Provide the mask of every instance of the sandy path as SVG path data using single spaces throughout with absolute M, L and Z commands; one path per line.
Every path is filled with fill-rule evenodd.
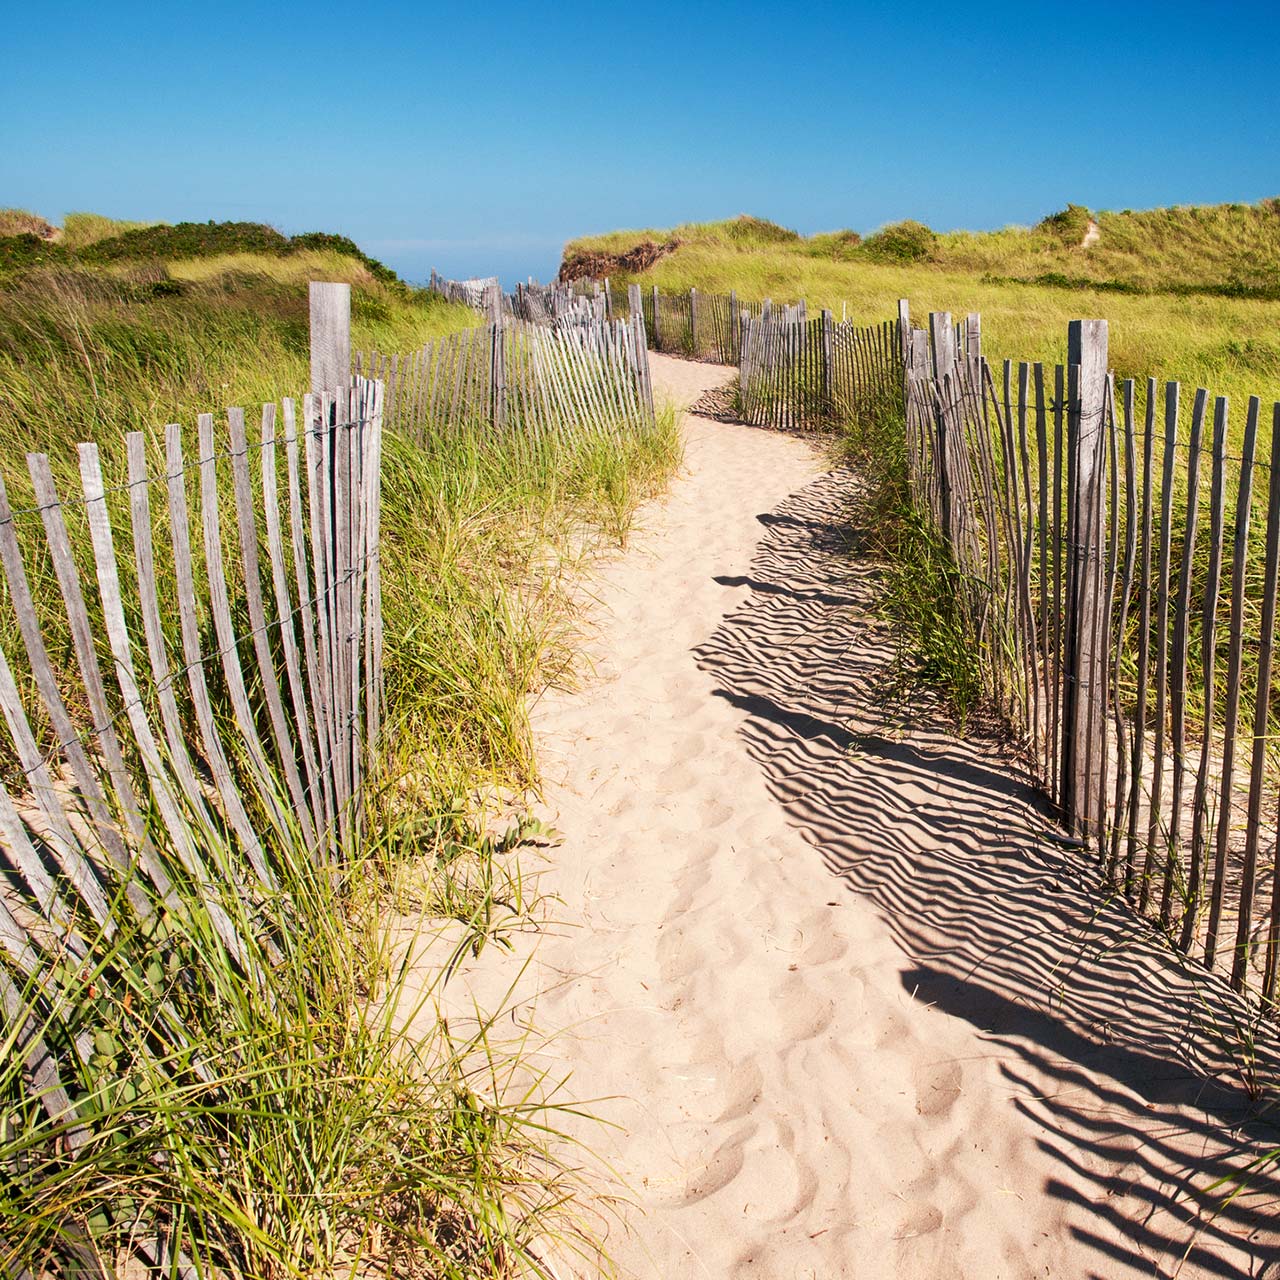
M 537 1024 L 560 1031 L 552 1050 L 573 1072 L 571 1091 L 619 1127 L 584 1134 L 630 1188 L 632 1202 L 607 1242 L 622 1275 L 657 1280 L 691 1277 L 829 1278 L 840 1277 L 1108 1277 L 1172 1274 L 1198 1223 L 1178 1189 L 1190 1176 L 1207 1182 L 1233 1158 L 1227 1128 L 1247 1113 L 1232 1082 L 1205 1092 L 1180 1065 L 1177 1048 L 1199 999 L 1190 983 L 1118 913 L 1097 912 L 1075 866 L 995 742 L 957 741 L 932 720 L 926 698 L 896 699 L 886 684 L 892 651 L 873 617 L 875 572 L 847 553 L 850 477 L 829 475 L 804 441 L 689 416 L 686 473 L 647 515 L 630 551 L 601 574 L 595 678 L 583 692 L 546 694 L 534 712 L 549 813 L 565 837 L 544 880 L 564 924 L 536 947 Z M 1260 1275 L 1269 1252 L 1243 1208 L 1204 1229 L 1180 1275 Z M 727 371 L 653 356 L 656 384 L 687 403 Z

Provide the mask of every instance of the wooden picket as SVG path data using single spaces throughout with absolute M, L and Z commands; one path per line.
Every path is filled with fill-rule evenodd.
M 175 875 L 200 894 L 208 922 L 249 984 L 275 945 L 234 922 L 221 895 L 239 891 L 251 901 L 279 884 L 277 852 L 303 843 L 320 866 L 338 862 L 359 830 L 361 789 L 378 731 L 382 685 L 378 516 L 383 387 L 360 377 L 328 394 L 264 406 L 260 427 L 250 434 L 243 412 L 232 408 L 222 429 L 202 415 L 195 438 L 171 424 L 151 457 L 142 432 L 125 436 L 123 457 L 107 463 L 97 443 L 77 446 L 79 483 L 59 482 L 47 455 L 28 456 L 34 504 L 15 507 L 0 482 L 0 567 L 5 583 L 6 634 L 18 639 L 0 649 L 0 706 L 8 732 L 0 747 L 8 767 L 0 788 L 0 858 L 6 884 L 0 902 L 0 1020 L 25 1061 L 27 1096 L 46 1112 L 73 1158 L 89 1137 L 74 1056 L 78 994 L 62 987 L 82 980 L 64 957 L 91 956 L 98 937 L 110 940 L 130 915 L 147 922 L 163 907 L 171 928 L 184 928 Z M 163 1024 L 162 1043 L 181 1044 L 187 1034 L 178 1011 L 160 997 L 153 1015 Z M 57 586 L 36 592 L 47 565 Z
M 1229 404 L 1200 388 L 1188 409 L 1177 382 L 1114 383 L 1106 373 L 1105 325 L 1089 321 L 1073 327 L 1069 349 L 1078 362 L 1055 368 L 1051 393 L 1042 367 L 1006 362 L 999 379 L 979 356 L 946 370 L 954 333 L 949 317 L 936 316 L 929 331 L 907 336 L 905 423 L 911 491 L 948 541 L 989 696 L 1027 746 L 1029 759 L 1069 826 L 1096 851 L 1103 874 L 1185 952 L 1228 971 L 1232 985 L 1274 1000 L 1280 975 L 1280 886 L 1273 842 L 1263 840 L 1263 814 L 1274 811 L 1280 791 L 1270 747 L 1278 732 L 1270 698 L 1280 535 L 1280 486 L 1270 480 L 1280 461 L 1280 405 L 1275 406 L 1271 464 L 1256 460 L 1261 403 L 1251 399 L 1238 457 L 1228 446 Z M 1253 494 L 1264 485 L 1268 498 L 1263 548 L 1253 516 Z M 1252 742 L 1247 785 L 1236 765 L 1242 739 Z M 1248 694 L 1253 693 L 1251 722 L 1240 724 Z M 963 424 L 964 449 L 953 452 L 958 424 Z M 972 316 L 960 338 L 973 338 Z

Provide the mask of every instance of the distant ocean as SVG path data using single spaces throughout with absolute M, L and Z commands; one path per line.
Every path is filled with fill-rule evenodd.
M 543 284 L 554 278 L 559 269 L 562 246 L 560 241 L 513 245 L 509 243 L 484 244 L 480 242 L 421 242 L 364 240 L 361 245 L 370 255 L 382 261 L 412 285 L 425 283 L 433 269 L 452 279 L 497 276 L 506 290 L 531 277 Z

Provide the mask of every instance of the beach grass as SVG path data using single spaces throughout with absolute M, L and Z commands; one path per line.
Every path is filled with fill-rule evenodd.
M 667 292 L 735 290 L 742 300 L 808 301 L 810 309 L 827 308 L 865 324 L 895 317 L 898 298 L 909 298 L 914 323 L 924 327 L 929 311 L 980 312 L 987 358 L 1060 363 L 1066 356 L 1067 326 L 1071 319 L 1102 317 L 1109 321 L 1110 362 L 1118 377 L 1175 379 L 1229 397 L 1241 410 L 1251 393 L 1267 402 L 1280 399 L 1280 204 L 1269 200 L 1256 205 L 1229 205 L 1093 214 L 1099 239 L 1084 248 L 1077 218 L 1064 230 L 1053 225 L 975 233 L 960 231 L 937 234 L 923 259 L 897 257 L 851 231 L 806 237 L 752 218 L 580 238 L 566 246 L 565 262 L 584 252 L 620 253 L 643 239 L 678 245 L 635 279 Z
M 465 1278 L 549 1274 L 541 1260 L 550 1240 L 562 1255 L 578 1236 L 575 1188 L 557 1138 L 556 1106 L 531 1094 L 520 1042 L 497 1038 L 490 1009 L 463 1034 L 436 1010 L 440 982 L 531 908 L 519 849 L 536 829 L 523 815 L 538 778 L 528 719 L 530 701 L 546 685 L 578 678 L 584 577 L 596 556 L 624 543 L 639 503 L 661 489 L 680 461 L 676 419 L 664 412 L 651 432 L 546 437 L 536 448 L 488 430 L 385 440 L 382 529 L 387 715 L 382 749 L 369 783 L 367 836 L 337 877 L 317 873 L 301 844 L 274 837 L 280 892 L 248 902 L 229 881 L 221 905 L 249 936 L 277 939 L 257 985 L 227 955 L 211 922 L 207 886 L 185 886 L 160 939 L 135 922 L 89 942 L 80 1003 L 56 1011 L 15 973 L 0 1056 L 0 1259 L 6 1267 L 112 1269 L 156 1226 L 200 1269 L 264 1278 L 379 1272 Z M 404 352 L 477 321 L 475 313 L 385 278 L 359 257 L 320 243 L 269 253 L 203 236 L 208 251 L 170 258 L 115 256 L 8 267 L 0 276 L 0 466 L 14 507 L 28 506 L 27 451 L 48 451 L 62 492 L 75 489 L 75 441 L 98 441 L 108 477 L 118 474 L 124 431 L 142 430 L 154 451 L 164 422 L 192 425 L 197 412 L 299 396 L 308 388 L 307 280 L 351 282 L 354 347 Z M 62 1129 L 29 1102 L 21 1045 L 24 1024 L 50 1033 L 81 1025 L 89 1039 L 58 1040 L 92 1136 L 72 1159 Z M 387 929 L 388 912 L 406 882 L 423 932 L 450 925 L 458 954 L 427 975 L 409 972 Z M 38 520 L 24 516 L 17 533 L 36 557 Z M 52 656 L 74 688 L 74 657 L 62 642 Z M 156 1010 L 179 992 L 181 1019 L 166 1021 Z M 230 849 L 202 850 L 214 866 L 235 859 Z M 0 642 L 19 653 L 10 618 Z M 157 856 L 173 856 L 157 822 Z M 52 591 L 45 621 L 59 618 Z

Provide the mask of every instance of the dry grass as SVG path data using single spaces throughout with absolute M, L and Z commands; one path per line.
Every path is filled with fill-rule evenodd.
M 867 323 L 895 315 L 897 298 L 908 297 L 918 324 L 933 310 L 982 313 L 985 351 L 992 357 L 1060 362 L 1065 356 L 1067 323 L 1077 317 L 1106 317 L 1110 322 L 1111 361 L 1119 376 L 1172 378 L 1230 396 L 1240 417 L 1248 394 L 1280 400 L 1280 298 L 1231 296 L 1230 281 L 1280 289 L 1280 214 L 1274 201 L 1259 205 L 1095 215 L 1103 232 L 1097 244 L 1086 250 L 1048 228 L 940 235 L 933 261 L 907 263 L 878 260 L 871 251 L 835 234 L 804 239 L 778 228 L 757 237 L 740 221 L 638 233 L 620 232 L 573 242 L 565 253 L 607 246 L 615 253 L 640 236 L 677 235 L 681 246 L 642 275 L 643 282 L 673 293 L 692 287 L 723 294 L 734 288 L 743 299 L 806 300 Z M 1057 272 L 1059 282 L 1026 282 Z
M 41 216 L 25 210 L 3 207 L 0 211 L 0 236 L 34 235 L 42 239 L 54 239 L 59 235 L 58 229 Z

